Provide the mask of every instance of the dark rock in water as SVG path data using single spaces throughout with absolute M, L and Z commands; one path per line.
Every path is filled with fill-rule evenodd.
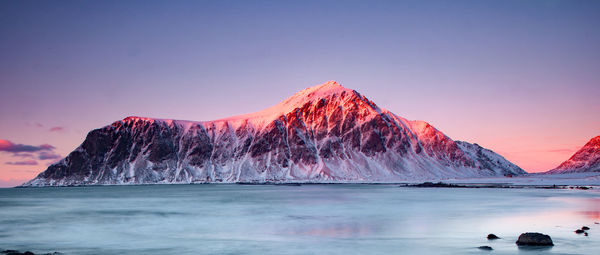
M 590 228 L 586 226 L 584 226 L 580 229 L 585 231 L 587 230 L 590 230 Z
M 276 183 L 273 185 L 282 186 L 302 186 L 302 184 L 300 183 Z
M 588 235 L 587 231 L 585 234 L 584 232 L 584 236 L 588 236 Z
M 574 232 L 577 234 L 581 234 L 585 232 L 584 230 L 578 229 Z
M 29 251 L 22 252 L 22 253 L 16 250 L 6 250 L 2 252 L 2 254 L 11 255 L 35 255 L 35 254 Z
M 430 182 L 426 182 L 419 184 L 410 185 L 408 186 L 415 187 L 440 187 L 463 188 L 468 186 L 461 185 L 451 184 L 440 182 L 436 183 Z
M 521 234 L 516 242 L 517 245 L 522 246 L 553 246 L 553 243 L 551 237 L 547 235 L 541 233 L 527 232 L 529 233 L 525 233 Z
M 490 240 L 500 239 L 499 237 L 494 234 L 488 234 L 487 239 Z
M 5 250 L 1 252 L 0 253 L 0 254 L 9 255 L 37 255 L 32 252 L 28 251 L 22 252 L 15 250 Z M 62 253 L 56 252 L 52 252 L 54 253 L 38 254 L 41 255 L 59 255 Z
M 485 250 L 493 250 L 493 248 L 489 246 L 479 246 L 478 249 Z

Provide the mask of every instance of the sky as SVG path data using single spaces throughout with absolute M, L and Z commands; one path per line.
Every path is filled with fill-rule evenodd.
M 190 120 L 210 120 L 257 111 L 274 105 L 302 89 L 333 80 L 368 97 L 380 106 L 408 119 L 427 121 L 453 139 L 476 143 L 493 150 L 530 172 L 550 170 L 568 158 L 591 138 L 600 133 L 600 1 L 281 1 L 0 1 L 0 186 L 15 186 L 33 177 L 80 145 L 87 132 L 132 115 L 149 117 Z

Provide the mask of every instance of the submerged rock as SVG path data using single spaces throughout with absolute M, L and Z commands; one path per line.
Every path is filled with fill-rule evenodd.
M 21 252 L 20 252 L 16 250 L 6 250 L 1 252 L 3 253 L 1 254 L 12 255 L 35 255 L 35 254 L 29 251 Z
M 9 255 L 36 255 L 35 253 L 28 251 L 22 252 L 15 250 L 5 250 L 1 252 L 0 253 L 0 254 Z M 59 255 L 63 254 L 58 252 L 54 252 L 52 253 L 38 254 L 41 255 Z
M 431 182 L 425 182 L 418 184 L 410 185 L 408 186 L 415 187 L 433 187 L 452 188 L 465 188 L 468 186 L 452 184 L 440 182 L 435 183 Z
M 489 240 L 501 239 L 499 237 L 494 234 L 488 234 L 487 237 L 488 241 Z
M 489 246 L 479 246 L 478 249 L 485 250 L 493 250 L 493 248 Z
M 521 234 L 516 242 L 517 245 L 522 246 L 553 246 L 552 238 L 548 235 L 547 235 L 540 233 L 530 232 L 525 233 Z

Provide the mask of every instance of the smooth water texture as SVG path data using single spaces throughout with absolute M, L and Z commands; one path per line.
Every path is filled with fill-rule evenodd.
M 0 189 L 0 249 L 14 249 L 38 252 L 61 252 L 65 254 L 482 254 L 491 252 L 477 249 L 479 245 L 493 246 L 492 254 L 600 254 L 600 219 L 600 193 L 596 190 L 411 188 L 403 188 L 392 185 L 313 185 L 291 186 L 263 185 L 152 185 L 148 186 L 110 186 L 12 189 Z M 552 248 L 530 249 L 518 248 L 515 244 L 518 235 L 524 232 L 542 232 L 551 236 L 555 244 Z M 573 231 L 584 225 L 590 226 L 589 236 L 577 235 Z M 494 233 L 503 239 L 493 241 L 485 240 L 488 233 Z

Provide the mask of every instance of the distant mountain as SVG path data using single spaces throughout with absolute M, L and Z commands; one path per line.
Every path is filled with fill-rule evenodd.
M 330 82 L 303 90 L 275 106 L 259 112 L 219 120 L 200 122 L 133 117 L 129 117 L 90 132 L 83 143 L 74 151 L 29 182 L 24 186 L 67 185 L 167 183 L 300 182 L 391 182 L 409 180 L 514 175 L 526 173 L 497 154 L 473 144 L 454 141 L 424 121 L 409 121 L 381 108 L 358 92 L 343 87 L 335 81 Z
M 566 161 L 560 164 L 558 167 L 545 173 L 550 173 L 554 174 L 561 173 L 569 173 L 592 172 L 600 172 L 600 135 L 589 140 L 585 145 Z

